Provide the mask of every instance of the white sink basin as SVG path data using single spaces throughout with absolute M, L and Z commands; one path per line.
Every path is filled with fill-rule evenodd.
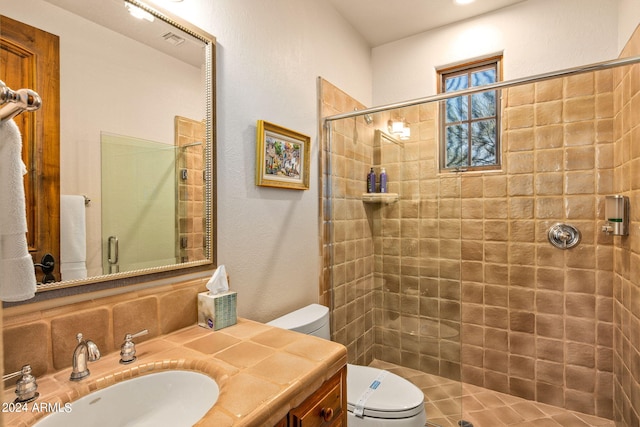
M 117 383 L 104 389 L 93 392 L 72 403 L 67 412 L 58 412 L 47 416 L 34 425 L 38 427 L 133 426 L 191 426 L 203 417 L 219 398 L 219 388 L 216 382 L 206 375 L 191 371 L 169 370 L 142 376 Z

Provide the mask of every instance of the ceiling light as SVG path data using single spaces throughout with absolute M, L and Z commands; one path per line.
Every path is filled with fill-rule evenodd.
M 476 0 L 454 0 L 454 4 L 455 3 L 459 5 L 464 5 L 469 4 L 474 2 Z
M 131 15 L 138 19 L 143 19 L 153 23 L 154 20 L 154 16 L 150 13 L 137 6 L 132 4 L 125 0 L 124 4 L 127 9 Z

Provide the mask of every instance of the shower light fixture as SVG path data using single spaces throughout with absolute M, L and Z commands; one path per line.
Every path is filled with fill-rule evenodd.
M 127 9 L 132 16 L 138 19 L 143 19 L 153 23 L 155 17 L 150 13 L 135 5 L 125 0 L 124 4 Z
M 402 140 L 408 140 L 410 137 L 410 128 L 408 124 L 404 118 L 396 118 L 388 120 L 388 129 L 389 133 L 397 137 Z

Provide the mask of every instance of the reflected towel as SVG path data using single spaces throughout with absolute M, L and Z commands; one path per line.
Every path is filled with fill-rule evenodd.
M 18 128 L 12 119 L 0 122 L 0 301 L 20 301 L 32 298 L 35 294 L 36 286 L 35 270 L 32 259 L 29 253 L 26 238 L 27 227 L 25 197 L 23 176 L 27 171 L 22 159 L 22 139 Z
M 86 231 L 85 198 L 81 195 L 60 195 L 60 261 L 62 280 L 67 280 L 82 279 L 87 277 L 86 262 Z
M 79 262 L 75 263 L 61 263 L 61 270 L 62 280 L 64 281 L 80 279 L 84 279 L 87 278 L 87 270 L 85 262 Z

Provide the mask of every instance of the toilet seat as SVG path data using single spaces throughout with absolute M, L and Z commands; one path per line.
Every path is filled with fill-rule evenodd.
M 411 418 L 424 410 L 424 395 L 422 391 L 405 379 L 388 371 L 382 378 L 376 389 L 367 396 L 366 401 L 362 404 L 364 408 L 364 417 L 391 419 Z M 348 364 L 347 369 L 347 398 L 348 410 L 353 413 L 358 402 L 370 387 L 373 382 L 380 378 L 382 370 L 370 367 Z

